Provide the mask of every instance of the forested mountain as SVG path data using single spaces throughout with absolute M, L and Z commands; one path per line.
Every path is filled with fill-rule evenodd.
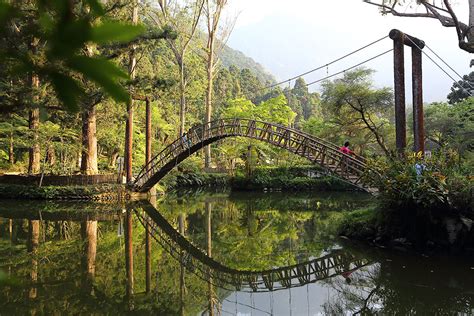
M 268 71 L 260 64 L 240 51 L 232 48 L 226 45 L 223 49 L 220 55 L 221 61 L 223 67 L 228 68 L 231 66 L 234 66 L 240 69 L 248 69 L 252 71 L 260 81 L 265 83 L 270 82 L 272 83 L 276 81 L 274 76 Z

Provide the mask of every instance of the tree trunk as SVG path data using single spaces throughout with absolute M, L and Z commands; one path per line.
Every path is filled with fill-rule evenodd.
M 90 109 L 86 109 L 83 113 L 82 122 L 82 150 L 81 169 L 81 173 L 88 175 L 93 175 L 98 174 L 97 149 L 96 124 L 96 110 L 94 105 Z
M 469 0 L 469 30 L 467 34 L 468 41 L 472 47 L 473 45 L 474 47 L 474 0 Z
M 83 291 L 89 295 L 93 293 L 93 282 L 95 274 L 96 263 L 97 241 L 97 221 L 85 221 L 81 223 L 81 233 L 83 241 L 82 258 L 81 265 L 82 263 L 82 287 Z
M 209 129 L 210 125 L 212 113 L 212 102 L 213 80 L 214 53 L 214 35 L 212 34 L 209 39 L 208 49 L 207 70 L 207 84 L 206 107 L 206 115 L 205 122 Z M 205 148 L 205 167 L 210 169 L 211 161 L 211 146 L 207 145 Z
M 134 102 L 131 98 L 127 104 L 127 114 L 125 142 L 125 151 L 124 155 L 125 159 L 125 164 L 126 182 L 129 183 L 131 182 L 133 177 L 132 170 L 133 158 L 132 160 L 133 140 L 133 106 Z M 129 74 L 132 81 L 135 77 L 136 59 L 135 52 L 136 54 L 136 45 L 132 45 L 129 57 Z M 132 17 L 132 23 L 137 25 L 138 21 L 138 5 L 136 0 L 135 0 L 133 4 Z M 133 93 L 133 91 L 130 92 Z
M 115 168 L 116 166 L 116 162 L 119 155 L 119 152 L 116 150 L 115 149 L 109 157 L 109 167 L 111 168 Z
M 180 109 L 179 118 L 180 116 L 179 135 L 180 137 L 184 134 L 185 126 L 186 102 L 185 93 L 185 80 L 184 73 L 185 69 L 184 62 L 184 52 L 179 63 L 180 71 L 180 84 L 179 88 L 180 96 Z
M 47 146 L 46 159 L 50 167 L 53 167 L 56 163 L 56 155 L 54 147 L 51 145 Z
M 34 103 L 34 107 L 30 110 L 29 115 L 29 128 L 33 134 L 33 140 L 32 145 L 29 150 L 29 161 L 28 174 L 36 174 L 40 172 L 40 149 L 38 137 L 39 121 L 39 109 Z M 32 73 L 30 76 L 31 95 L 31 99 L 35 104 L 38 100 L 38 96 L 36 94 L 39 87 L 39 78 L 37 74 Z M 37 54 L 36 53 L 36 48 L 38 44 L 38 39 L 33 38 L 30 44 L 30 50 L 33 55 Z
M 36 174 L 40 172 L 40 147 L 38 141 L 39 116 L 39 115 L 39 108 L 35 108 L 29 111 L 29 128 L 33 134 L 33 143 L 29 150 L 29 161 L 28 174 Z
M 10 133 L 9 148 L 9 163 L 13 165 L 15 163 L 14 158 L 14 153 L 13 136 L 13 132 Z
M 212 258 L 212 206 L 211 202 L 205 202 L 206 216 L 206 222 L 207 256 Z M 213 301 L 214 303 L 213 287 L 212 282 L 213 282 L 210 271 L 211 268 L 209 268 L 208 291 L 208 310 L 209 316 L 214 316 L 214 306 Z
M 130 210 L 127 210 L 125 217 L 125 225 L 126 223 L 125 232 L 125 252 L 126 274 L 126 297 L 130 301 L 134 291 L 133 254 L 133 228 L 132 215 Z
M 31 284 L 28 293 L 28 297 L 31 299 L 35 299 L 37 296 L 37 289 L 36 285 L 38 278 L 38 261 L 37 256 L 39 243 L 40 225 L 40 220 L 28 220 L 28 238 L 27 249 L 31 256 L 31 263 L 30 280 Z

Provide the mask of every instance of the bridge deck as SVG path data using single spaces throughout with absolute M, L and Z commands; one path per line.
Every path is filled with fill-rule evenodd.
M 368 187 L 363 183 L 363 177 L 369 170 L 363 157 L 355 155 L 349 155 L 342 153 L 336 145 L 301 131 L 282 125 L 247 119 L 219 119 L 206 125 L 202 125 L 191 128 L 188 132 L 166 147 L 159 153 L 145 166 L 135 178 L 132 189 L 138 192 L 146 192 L 165 176 L 171 170 L 188 157 L 205 146 L 224 138 L 231 137 L 245 137 L 262 141 L 287 150 L 320 165 L 331 174 L 367 192 L 374 193 L 376 189 Z

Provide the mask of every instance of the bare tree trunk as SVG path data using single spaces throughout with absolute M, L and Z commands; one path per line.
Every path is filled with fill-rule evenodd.
M 38 279 L 38 264 L 37 255 L 39 243 L 40 225 L 40 220 L 28 220 L 28 240 L 27 249 L 31 256 L 31 267 L 30 276 L 31 286 L 28 293 L 28 298 L 33 299 L 37 298 L 37 290 L 36 283 Z
M 145 280 L 146 292 L 148 295 L 151 291 L 151 237 L 152 239 L 151 232 L 151 228 L 149 223 L 147 221 L 145 228 Z
M 34 107 L 30 110 L 29 115 L 29 128 L 33 134 L 33 141 L 32 145 L 29 150 L 29 161 L 28 174 L 36 174 L 40 172 L 40 150 L 38 130 L 40 121 L 39 120 L 39 109 L 36 104 L 34 104 Z M 30 84 L 32 91 L 31 96 L 31 100 L 35 103 L 38 101 L 38 97 L 36 94 L 39 87 L 39 78 L 37 74 L 32 73 L 30 76 Z M 30 44 L 30 50 L 33 55 L 36 54 L 36 48 L 38 44 L 38 39 L 33 38 Z
M 93 175 L 98 174 L 97 149 L 96 124 L 96 110 L 94 105 L 91 108 L 84 111 L 82 119 L 82 150 L 81 169 L 81 173 L 88 175 Z
M 115 149 L 109 157 L 109 167 L 111 168 L 115 168 L 116 166 L 116 162 L 119 155 L 119 152 L 116 150 Z
M 207 67 L 207 84 L 206 107 L 206 115 L 205 120 L 206 126 L 207 124 L 209 129 L 212 115 L 212 102 L 213 80 L 214 53 L 214 37 L 209 38 L 208 50 L 209 50 L 208 54 Z M 211 161 L 211 145 L 207 145 L 205 148 L 205 167 L 210 169 Z
M 127 210 L 125 217 L 125 225 L 126 223 L 125 232 L 125 252 L 126 274 L 126 298 L 130 301 L 133 295 L 134 291 L 133 254 L 133 232 L 132 217 L 131 210 Z
M 185 127 L 186 103 L 185 91 L 186 87 L 185 78 L 184 70 L 185 72 L 184 57 L 184 52 L 179 62 L 180 72 L 180 84 L 179 88 L 180 96 L 180 110 L 179 114 L 180 120 L 179 130 L 179 134 L 180 138 L 184 133 Z
M 467 33 L 468 43 L 471 43 L 473 46 L 474 44 L 474 0 L 469 0 L 469 29 Z
M 208 257 L 212 257 L 212 206 L 211 202 L 205 202 L 206 218 L 207 252 Z M 208 289 L 208 310 L 209 316 L 214 316 L 214 294 L 212 282 L 213 282 L 211 275 L 209 270 Z
M 97 244 L 97 221 L 85 221 L 81 223 L 81 233 L 84 244 L 83 243 L 82 268 L 82 287 L 84 291 L 89 294 L 93 294 L 93 282 L 95 275 L 96 262 Z
M 220 33 L 221 37 L 220 39 L 221 45 L 218 44 L 217 53 L 215 45 L 219 30 L 219 25 L 222 12 L 227 3 L 227 0 L 220 0 L 216 1 L 208 0 L 204 0 L 204 10 L 207 20 L 207 32 L 208 34 L 206 51 L 207 59 L 207 82 L 206 105 L 206 112 L 205 123 L 209 125 L 212 115 L 212 98 L 213 88 L 214 70 L 218 61 L 218 52 L 222 50 L 232 28 L 231 26 L 225 31 Z M 211 164 L 211 146 L 208 144 L 205 148 L 205 167 L 209 168 Z
M 133 174 L 132 173 L 132 167 L 133 161 L 132 157 L 133 153 L 133 106 L 134 102 L 131 98 L 127 104 L 127 114 L 125 142 L 125 164 L 126 182 L 128 183 L 132 181 Z M 136 59 L 135 52 L 136 54 L 136 45 L 132 45 L 129 58 L 129 74 L 132 81 L 135 77 Z M 133 25 L 138 23 L 138 5 L 136 0 L 133 2 L 132 21 Z
M 15 163 L 14 158 L 14 153 L 13 136 L 13 132 L 10 132 L 9 147 L 9 163 L 13 165 Z
M 47 148 L 46 157 L 47 155 L 46 159 L 49 164 L 50 167 L 53 167 L 56 163 L 56 154 L 54 146 L 50 144 Z
M 30 110 L 29 117 L 29 128 L 33 133 L 33 143 L 29 150 L 29 161 L 28 174 L 36 174 L 40 172 L 40 147 L 38 141 L 39 116 L 39 108 L 35 108 Z

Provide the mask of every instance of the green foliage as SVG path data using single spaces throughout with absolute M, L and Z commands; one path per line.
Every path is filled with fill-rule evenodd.
M 89 0 L 77 7 L 73 2 L 55 1 L 39 1 L 30 7 L 16 2 L 12 4 L 1 1 L 0 14 L 1 35 L 5 37 L 16 37 L 23 41 L 24 46 L 1 46 L 0 55 L 9 65 L 6 75 L 11 77 L 24 76 L 30 73 L 37 73 L 43 81 L 50 80 L 59 99 L 68 110 L 79 110 L 79 100 L 85 93 L 85 87 L 77 78 L 78 74 L 96 83 L 118 102 L 128 102 L 130 96 L 119 80 L 127 79 L 128 75 L 111 61 L 105 59 L 81 55 L 82 50 L 86 45 L 90 46 L 114 42 L 125 43 L 135 38 L 144 31 L 144 27 L 139 25 L 132 25 L 110 20 L 101 21 L 105 16 L 106 12 L 98 0 Z M 16 29 L 8 28 L 8 24 L 17 25 Z M 44 51 L 40 46 L 45 43 Z
M 319 168 L 315 167 L 260 167 L 253 170 L 251 178 L 249 178 L 240 173 L 236 174 L 231 183 L 233 189 L 240 190 L 258 190 L 269 189 L 303 191 L 311 190 L 320 191 L 338 191 L 353 190 L 354 187 L 333 177 L 324 176 Z M 309 177 L 308 173 L 320 174 L 318 178 Z
M 44 200 L 55 199 L 90 199 L 106 192 L 118 192 L 118 187 L 114 185 L 75 186 L 44 186 L 40 187 L 32 186 L 5 184 L 0 184 L 0 198 L 5 199 L 40 199 Z
M 463 78 L 456 83 L 455 82 L 451 88 L 451 92 L 448 94 L 447 98 L 450 104 L 454 104 L 462 101 L 469 98 L 472 94 L 474 89 L 473 90 L 474 82 L 474 72 L 472 72 L 468 75 L 464 75 Z
M 347 236 L 356 240 L 368 240 L 372 241 L 374 239 L 375 233 L 380 225 L 381 216 L 379 213 L 381 212 L 375 207 L 368 207 L 370 208 L 361 209 L 350 212 L 340 214 L 335 220 L 336 225 L 338 234 L 342 235 Z
M 470 170 L 465 168 L 460 164 L 458 155 L 454 152 L 450 151 L 437 154 L 428 159 L 422 159 L 420 155 L 412 155 L 404 160 L 381 160 L 374 161 L 372 167 L 380 173 L 380 177 L 369 176 L 367 180 L 379 188 L 382 200 L 386 208 L 394 210 L 409 210 L 416 213 L 425 214 L 443 214 L 447 216 L 455 214 L 469 214 L 473 212 L 473 196 L 474 184 Z
M 362 68 L 356 70 L 345 72 L 343 78 L 323 83 L 322 88 L 323 89 L 321 101 L 324 119 L 335 127 L 332 131 L 332 136 L 327 140 L 336 139 L 340 140 L 343 137 L 350 142 L 358 150 L 362 152 L 369 150 L 373 153 L 383 152 L 386 156 L 390 154 L 389 145 L 392 141 L 394 129 L 391 118 L 393 110 L 393 94 L 390 88 L 383 88 L 379 89 L 374 87 L 371 77 L 373 70 Z M 328 123 L 322 122 L 323 126 L 318 129 L 324 129 Z
M 463 155 L 470 151 L 474 151 L 474 98 L 470 97 L 461 102 L 451 105 L 444 103 L 434 103 L 426 107 L 425 112 L 425 125 L 426 137 L 437 145 L 445 149 L 453 149 L 459 152 Z

